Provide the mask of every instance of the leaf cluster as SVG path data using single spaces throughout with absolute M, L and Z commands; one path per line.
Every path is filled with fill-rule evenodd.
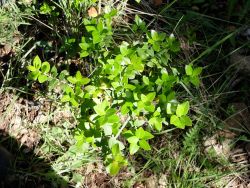
M 136 20 L 133 28 L 144 33 L 144 39 L 130 43 L 125 41 L 119 42 L 119 46 L 113 45 L 112 17 L 115 16 L 115 10 L 98 18 L 94 18 L 84 21 L 86 32 L 79 43 L 80 49 L 79 53 L 82 58 L 94 58 L 96 71 L 87 77 L 82 76 L 80 70 L 73 76 L 66 71 L 63 71 L 59 74 L 54 66 L 51 70 L 48 62 L 42 62 L 38 56 L 35 57 L 33 64 L 27 67 L 30 72 L 29 77 L 33 80 L 37 80 L 41 83 L 48 81 L 50 88 L 60 85 L 63 91 L 60 102 L 69 103 L 75 108 L 80 109 L 79 122 L 75 136 L 79 150 L 90 147 L 98 151 L 101 149 L 104 162 L 107 167 L 107 171 L 112 175 L 117 174 L 121 167 L 125 166 L 128 162 L 125 156 L 126 152 L 132 155 L 142 150 L 146 151 L 151 150 L 150 140 L 154 138 L 154 133 L 160 132 L 167 129 L 172 125 L 182 129 L 192 125 L 192 121 L 188 115 L 190 109 L 190 105 L 189 101 L 179 102 L 176 96 L 176 89 L 180 84 L 180 82 L 191 83 L 198 86 L 199 75 L 202 69 L 189 64 L 185 68 L 185 74 L 180 74 L 184 71 L 177 67 L 172 56 L 180 51 L 179 43 L 173 35 L 167 36 L 167 34 L 153 30 L 147 30 L 146 25 L 137 15 Z

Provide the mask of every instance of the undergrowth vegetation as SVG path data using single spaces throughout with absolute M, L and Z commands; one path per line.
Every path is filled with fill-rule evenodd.
M 8 3 L 0 9 L 0 43 L 3 47 L 12 43 L 12 51 L 0 51 L 7 59 L 0 59 L 1 83 L 1 91 L 8 91 L 34 101 L 49 100 L 55 111 L 47 109 L 46 120 L 35 125 L 28 125 L 39 130 L 41 138 L 37 153 L 43 158 L 48 159 L 55 172 L 74 187 L 88 186 L 89 174 L 98 171 L 99 175 L 103 173 L 108 177 L 111 187 L 140 187 L 140 183 L 144 183 L 148 187 L 222 187 L 228 183 L 223 178 L 245 173 L 247 166 L 237 166 L 205 143 L 208 138 L 226 128 L 222 119 L 228 118 L 224 114 L 227 101 L 235 96 L 230 85 L 235 69 L 225 69 L 220 63 L 227 60 L 234 51 L 249 46 L 249 42 L 243 43 L 237 37 L 249 21 L 246 17 L 249 5 L 248 1 L 242 1 L 247 7 L 239 7 L 241 14 L 235 12 L 236 1 L 225 2 L 226 11 L 221 13 L 215 12 L 224 7 L 216 6 L 210 8 L 209 4 L 217 4 L 213 1 L 174 1 L 166 3 L 156 1 L 152 4 L 144 1 L 67 0 L 55 1 L 20 1 L 16 3 Z M 56 117 L 56 109 L 68 110 L 72 116 L 66 118 L 64 123 L 52 119 Z M 46 180 L 62 182 L 47 172 L 39 174 Z M 20 33 L 18 42 L 13 42 L 16 32 Z M 129 178 L 121 179 L 122 174 L 127 173 Z M 214 13 L 224 18 L 213 17 Z M 226 99 L 225 94 L 231 95 Z M 226 139 L 221 135 L 220 140 Z M 19 49 L 15 50 L 16 45 Z
M 112 16 L 116 13 L 112 10 L 103 16 L 100 15 L 98 19 L 84 20 L 84 24 L 87 32 L 83 35 L 80 44 L 80 57 L 87 61 L 91 58 L 92 63 L 91 67 L 92 71 L 85 78 L 79 70 L 72 76 L 68 76 L 70 73 L 64 70 L 59 74 L 55 66 L 50 69 L 50 64 L 47 62 L 42 62 L 38 56 L 34 57 L 33 65 L 27 66 L 31 72 L 28 76 L 33 80 L 42 83 L 48 81 L 48 85 L 50 89 L 60 86 L 63 94 L 61 98 L 61 102 L 70 102 L 73 107 L 79 107 L 76 111 L 81 115 L 76 115 L 79 119 L 78 130 L 76 134 L 77 143 L 76 144 L 79 149 L 88 147 L 89 143 L 92 147 L 101 147 L 101 152 L 107 165 L 107 169 L 110 174 L 114 175 L 118 173 L 120 168 L 127 163 L 122 150 L 128 148 L 123 140 L 125 139 L 129 144 L 129 153 L 133 156 L 140 148 L 144 150 L 151 150 L 148 141 L 154 137 L 152 133 L 166 130 L 171 124 L 181 129 L 192 125 L 192 121 L 187 115 L 190 107 L 189 100 L 181 103 L 177 101 L 175 90 L 182 84 L 188 85 L 190 83 L 196 86 L 200 85 L 198 75 L 202 72 L 202 67 L 194 68 L 192 64 L 186 65 L 182 65 L 182 69 L 174 59 L 173 54 L 179 52 L 179 44 L 173 35 L 168 36 L 164 33 L 158 32 L 154 30 L 147 31 L 146 24 L 136 15 L 136 21 L 134 26 L 135 32 L 141 32 L 140 38 L 130 44 L 124 40 L 112 48 L 110 42 L 115 41 L 112 37 Z

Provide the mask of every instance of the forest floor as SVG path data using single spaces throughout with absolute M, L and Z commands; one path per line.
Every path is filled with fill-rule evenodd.
M 163 188 L 167 187 L 190 188 L 209 187 L 246 188 L 250 187 L 250 107 L 250 4 L 247 0 L 238 5 L 236 1 L 185 1 L 181 2 L 173 1 L 143 1 L 139 2 L 123 1 L 88 1 L 84 10 L 74 12 L 69 10 L 57 11 L 61 5 L 47 1 L 47 3 L 34 3 L 30 1 L 20 1 L 8 3 L 0 7 L 0 144 L 10 152 L 12 165 L 8 174 L 1 182 L 0 187 L 87 187 L 91 188 L 104 187 Z M 145 21 L 148 30 L 156 30 L 170 36 L 174 34 L 180 45 L 180 51 L 171 61 L 180 63 L 176 68 L 183 67 L 189 63 L 202 67 L 199 87 L 175 87 L 176 94 L 178 99 L 188 99 L 190 103 L 190 116 L 194 124 L 184 129 L 177 129 L 172 125 L 157 133 L 153 132 L 155 137 L 150 143 L 151 151 L 140 151 L 134 155 L 124 152 L 129 162 L 127 166 L 121 168 L 117 175 L 109 175 L 100 151 L 94 147 L 87 152 L 75 152 L 75 130 L 79 123 L 79 112 L 69 104 L 64 104 L 58 100 L 61 90 L 51 93 L 48 85 L 29 80 L 27 67 L 37 54 L 42 59 L 58 66 L 61 72 L 65 67 L 71 75 L 80 69 L 84 76 L 91 68 L 79 54 L 79 45 L 76 41 L 72 42 L 69 34 L 77 24 L 75 20 L 82 19 L 84 14 L 87 18 L 100 16 L 107 3 L 112 8 L 118 9 L 118 16 L 112 25 L 115 33 L 111 45 L 116 46 L 122 40 L 132 41 L 141 38 L 139 34 L 131 28 L 137 14 Z M 92 62 L 96 54 L 86 60 Z

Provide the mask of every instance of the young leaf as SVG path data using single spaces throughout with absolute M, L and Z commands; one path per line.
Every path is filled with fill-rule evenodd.
M 113 135 L 112 134 L 112 124 L 106 124 L 102 126 L 102 127 L 104 131 L 105 136 Z
M 186 125 L 184 126 L 192 126 L 192 120 L 187 116 L 181 116 L 180 119 L 181 123 L 184 124 Z
M 104 37 L 97 31 L 93 31 L 92 34 L 93 40 L 93 44 L 96 44 L 101 42 L 102 41 L 102 37 Z
M 140 139 L 142 139 L 144 135 L 144 131 L 145 132 L 143 128 L 141 127 L 137 129 L 135 133 L 136 137 Z
M 89 56 L 89 53 L 87 51 L 83 51 L 80 53 L 80 57 L 85 57 Z
M 146 98 L 148 102 L 152 102 L 154 99 L 156 95 L 156 92 L 152 92 L 148 94 L 147 94 Z
M 110 175 L 114 175 L 118 174 L 119 170 L 120 170 L 120 166 L 118 162 L 116 161 L 114 161 L 107 166 L 107 171 Z
M 33 61 L 33 64 L 36 69 L 40 69 L 41 67 L 41 60 L 38 55 L 36 56 L 35 57 Z
M 141 139 L 146 140 L 154 138 L 154 136 L 150 133 L 146 131 L 141 127 L 138 129 L 137 129 L 135 134 L 137 138 Z
M 32 72 L 36 71 L 37 70 L 36 67 L 30 65 L 26 67 L 28 68 L 27 69 Z
M 144 76 L 143 77 L 143 81 L 145 85 L 149 85 L 150 82 L 148 77 Z
M 79 105 L 79 103 L 74 99 L 76 98 L 71 97 L 70 100 L 70 102 L 73 106 L 78 107 Z
M 179 117 L 180 117 L 187 114 L 189 110 L 189 102 L 187 101 L 181 104 L 178 104 L 176 111 L 176 115 Z
M 77 80 L 75 77 L 69 76 L 68 78 L 67 76 L 67 80 L 71 83 L 74 84 L 76 84 Z
M 47 62 L 43 62 L 41 66 L 41 72 L 44 73 L 48 73 L 50 70 L 50 64 L 46 61 Z
M 184 129 L 185 128 L 185 124 L 183 124 L 180 120 L 178 116 L 174 115 L 172 115 L 170 119 L 170 123 L 174 125 L 179 128 Z
M 154 41 L 158 41 L 158 34 L 155 30 L 151 30 L 151 36 Z
M 126 140 L 131 144 L 137 144 L 137 143 L 139 140 L 140 139 L 136 136 L 131 136 L 133 137 L 130 137 Z
M 109 106 L 109 102 L 105 100 L 106 101 L 101 102 L 103 103 L 98 104 L 95 106 L 94 107 L 95 112 L 100 116 L 102 116 L 106 114 L 106 108 Z
M 155 127 L 155 128 L 157 131 L 161 131 L 162 129 L 162 119 L 159 117 L 153 117 L 149 120 L 149 124 L 150 124 Z
M 39 75 L 38 78 L 39 83 L 43 83 L 48 80 L 48 77 L 45 75 Z
M 35 81 L 36 79 L 37 81 L 37 79 L 40 74 L 41 73 L 37 70 L 38 71 L 31 72 L 28 74 L 28 78 Z
M 202 71 L 202 67 L 198 67 L 194 69 L 193 72 L 192 76 L 196 76 L 200 75 Z
M 139 149 L 140 147 L 136 144 L 130 144 L 129 150 L 131 155 L 135 154 Z
M 130 110 L 130 108 L 134 105 L 130 102 L 125 102 L 125 104 L 121 107 L 121 111 L 122 115 L 123 115 L 127 114 Z
M 67 102 L 71 100 L 69 99 L 71 99 L 69 95 L 63 95 L 62 99 L 61 97 L 61 102 Z
M 57 70 L 55 66 L 54 65 L 51 69 L 51 75 L 54 77 L 56 77 L 58 74 Z
M 139 142 L 139 146 L 142 148 L 147 151 L 151 150 L 151 148 L 147 141 L 145 140 L 140 140 Z
M 121 153 L 120 151 L 119 144 L 117 143 L 113 145 L 111 151 L 112 149 L 112 154 L 115 156 Z
M 122 44 L 120 46 L 120 51 L 123 56 L 124 56 L 128 55 L 129 51 L 128 46 L 130 45 L 126 42 L 122 42 Z
M 193 75 L 193 71 L 192 64 L 187 65 L 185 67 L 185 71 L 188 76 L 189 76 Z
M 200 81 L 198 77 L 199 76 L 193 76 L 195 77 L 190 77 L 190 81 L 194 86 L 198 87 L 200 83 Z

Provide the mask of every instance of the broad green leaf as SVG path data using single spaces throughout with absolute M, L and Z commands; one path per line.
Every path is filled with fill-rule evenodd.
M 173 114 L 173 112 L 172 103 L 167 103 L 167 105 L 166 110 L 167 114 Z
M 133 136 L 134 135 L 132 131 L 130 130 L 123 132 L 123 136 L 128 139 L 128 138 Z
M 140 139 L 142 139 L 144 135 L 144 131 L 145 132 L 143 128 L 141 127 L 137 129 L 135 133 L 136 137 Z
M 61 97 L 61 102 L 66 102 L 70 101 L 71 97 L 68 95 L 63 95 L 62 99 Z
M 115 156 L 121 153 L 120 151 L 119 144 L 117 143 L 113 145 L 111 151 L 112 149 L 112 154 Z
M 192 120 L 187 116 L 181 116 L 180 119 L 181 123 L 184 124 L 186 125 L 184 126 L 192 126 Z
M 35 81 L 36 79 L 37 81 L 37 79 L 40 74 L 40 72 L 38 71 L 33 71 L 35 72 L 31 72 L 28 74 L 28 78 Z
M 39 83 L 43 83 L 48 80 L 48 77 L 45 75 L 39 75 L 38 78 Z
M 158 34 L 155 30 L 151 30 L 151 36 L 154 41 L 158 41 L 159 37 L 158 38 Z
M 131 155 L 135 154 L 139 149 L 140 147 L 136 144 L 130 144 L 129 150 Z
M 200 75 L 202 71 L 202 67 L 198 67 L 194 69 L 193 72 L 192 76 L 196 76 Z
M 36 71 L 37 70 L 36 67 L 30 65 L 26 67 L 28 68 L 27 69 L 32 72 Z
M 44 73 L 48 73 L 50 70 L 50 64 L 46 61 L 42 63 L 41 68 L 41 72 Z
M 59 80 L 64 80 L 67 75 L 69 75 L 69 73 L 65 70 L 63 70 L 59 75 Z
M 88 84 L 91 80 L 89 78 L 83 77 L 80 82 L 83 86 L 84 85 Z
M 65 93 L 70 95 L 74 94 L 74 91 L 70 86 L 66 86 L 64 89 L 64 91 Z
M 78 107 L 79 105 L 79 103 L 75 100 L 76 99 L 71 97 L 70 100 L 70 102 L 73 106 Z
M 144 123 L 145 125 L 145 120 L 141 120 L 137 119 L 134 121 L 134 126 L 137 127 L 139 127 L 143 125 Z
M 160 45 L 158 42 L 154 42 L 153 45 L 153 47 L 154 51 L 159 52 L 161 50 Z
M 96 44 L 101 42 L 102 40 L 103 35 L 102 37 L 99 32 L 95 31 L 92 32 L 93 40 L 93 44 Z
M 166 33 L 161 33 L 163 32 L 159 33 L 158 34 L 158 40 L 160 41 L 164 41 L 164 40 L 166 37 Z
M 146 29 L 146 24 L 137 14 L 135 17 L 135 22 L 138 27 L 139 25 L 139 28 L 143 30 Z
M 51 69 L 51 74 L 54 78 L 55 77 L 58 75 L 57 69 L 54 65 Z
M 133 104 L 130 102 L 125 102 L 125 104 L 121 107 L 121 111 L 122 115 L 124 115 L 128 113 L 129 113 L 131 107 L 133 107 Z
M 154 138 L 154 136 L 150 133 L 148 131 L 144 131 L 143 137 L 140 139 L 147 140 Z
M 123 56 L 125 56 L 129 54 L 129 49 L 128 48 L 129 44 L 128 43 L 123 41 L 121 45 L 120 46 L 120 51 Z
M 152 102 L 146 102 L 151 104 L 147 105 L 149 104 L 145 105 L 144 103 L 144 109 L 149 112 L 154 112 L 155 111 L 155 107 L 154 104 L 150 103 Z
M 136 133 L 136 137 L 138 137 L 140 139 L 146 140 L 154 138 L 154 136 L 150 133 L 146 131 L 141 127 L 138 129 L 137 128 L 135 135 Z
M 106 124 L 102 126 L 102 127 L 104 131 L 105 136 L 109 136 L 112 135 L 112 124 Z
M 149 125 L 150 123 L 153 127 L 154 125 L 154 127 L 157 131 L 161 131 L 162 129 L 162 119 L 159 117 L 152 117 L 149 121 Z
M 87 43 L 80 43 L 79 45 L 82 50 L 85 51 L 91 46 Z
M 193 75 L 193 71 L 192 64 L 187 65 L 185 67 L 185 71 L 188 76 L 189 76 Z
M 102 116 L 106 114 L 106 109 L 109 105 L 109 102 L 105 100 L 106 101 L 104 101 L 99 104 L 98 104 L 95 106 L 94 107 L 95 112 L 100 116 Z
M 112 114 L 114 115 L 109 115 L 107 119 L 108 119 L 107 122 L 110 123 L 116 123 L 120 122 L 120 119 L 117 114 Z
M 127 89 L 134 91 L 132 90 L 136 89 L 136 86 L 135 86 L 131 84 L 124 84 L 124 88 Z
M 142 94 L 141 95 L 141 101 L 146 103 L 147 102 L 147 98 L 146 95 Z
M 75 76 L 76 79 L 78 83 L 83 84 L 81 85 L 85 85 L 89 83 L 90 81 L 90 79 L 88 78 L 82 77 L 80 70 L 79 72 L 78 70 Z
M 140 140 L 139 142 L 139 146 L 143 149 L 147 151 L 151 150 L 151 148 L 147 141 L 145 140 Z
M 41 67 L 41 60 L 38 55 L 36 56 L 35 57 L 33 61 L 33 64 L 36 69 L 40 69 Z
M 103 31 L 104 27 L 102 20 L 99 20 L 99 23 L 97 25 L 97 30 L 101 33 Z
M 120 145 L 119 146 L 119 151 L 124 149 L 125 147 L 123 143 L 117 140 L 113 137 L 111 137 L 108 142 L 109 149 L 110 148 L 111 148 L 116 144 Z
M 96 27 L 94 26 L 89 25 L 85 26 L 85 27 L 88 32 L 95 31 L 96 31 Z
M 89 53 L 87 51 L 83 51 L 80 53 L 80 57 L 85 57 L 89 56 Z
M 175 99 L 175 92 L 174 91 L 170 92 L 167 96 L 166 101 L 169 102 Z
M 120 170 L 120 166 L 118 162 L 116 161 L 114 161 L 107 166 L 107 170 L 110 175 L 114 175 L 118 174 L 119 170 Z
M 190 77 L 190 81 L 194 86 L 198 87 L 200 83 L 200 78 L 199 80 L 198 76 L 193 76 L 195 77 Z
M 83 77 L 82 76 L 81 72 L 79 71 L 77 71 L 75 77 L 78 82 L 80 82 Z
M 131 144 L 137 144 L 137 143 L 139 140 L 140 139 L 136 136 L 131 136 L 133 137 L 130 137 L 126 140 Z
M 185 102 L 181 104 L 178 104 L 176 111 L 176 115 L 179 117 L 184 116 L 182 115 L 187 115 L 187 114 L 189 110 L 189 106 L 190 106 L 188 101 Z
M 170 119 L 170 123 L 174 125 L 179 128 L 184 129 L 185 128 L 185 124 L 183 124 L 180 120 L 178 116 L 174 115 L 172 115 Z
M 68 79 L 67 80 L 72 84 L 76 84 L 77 80 L 75 77 L 70 76 L 66 78 Z
M 149 85 L 150 82 L 148 77 L 144 76 L 143 77 L 143 81 L 145 85 Z
M 156 94 L 156 92 L 152 92 L 148 94 L 147 95 L 147 101 L 148 101 L 152 102 L 155 98 Z

